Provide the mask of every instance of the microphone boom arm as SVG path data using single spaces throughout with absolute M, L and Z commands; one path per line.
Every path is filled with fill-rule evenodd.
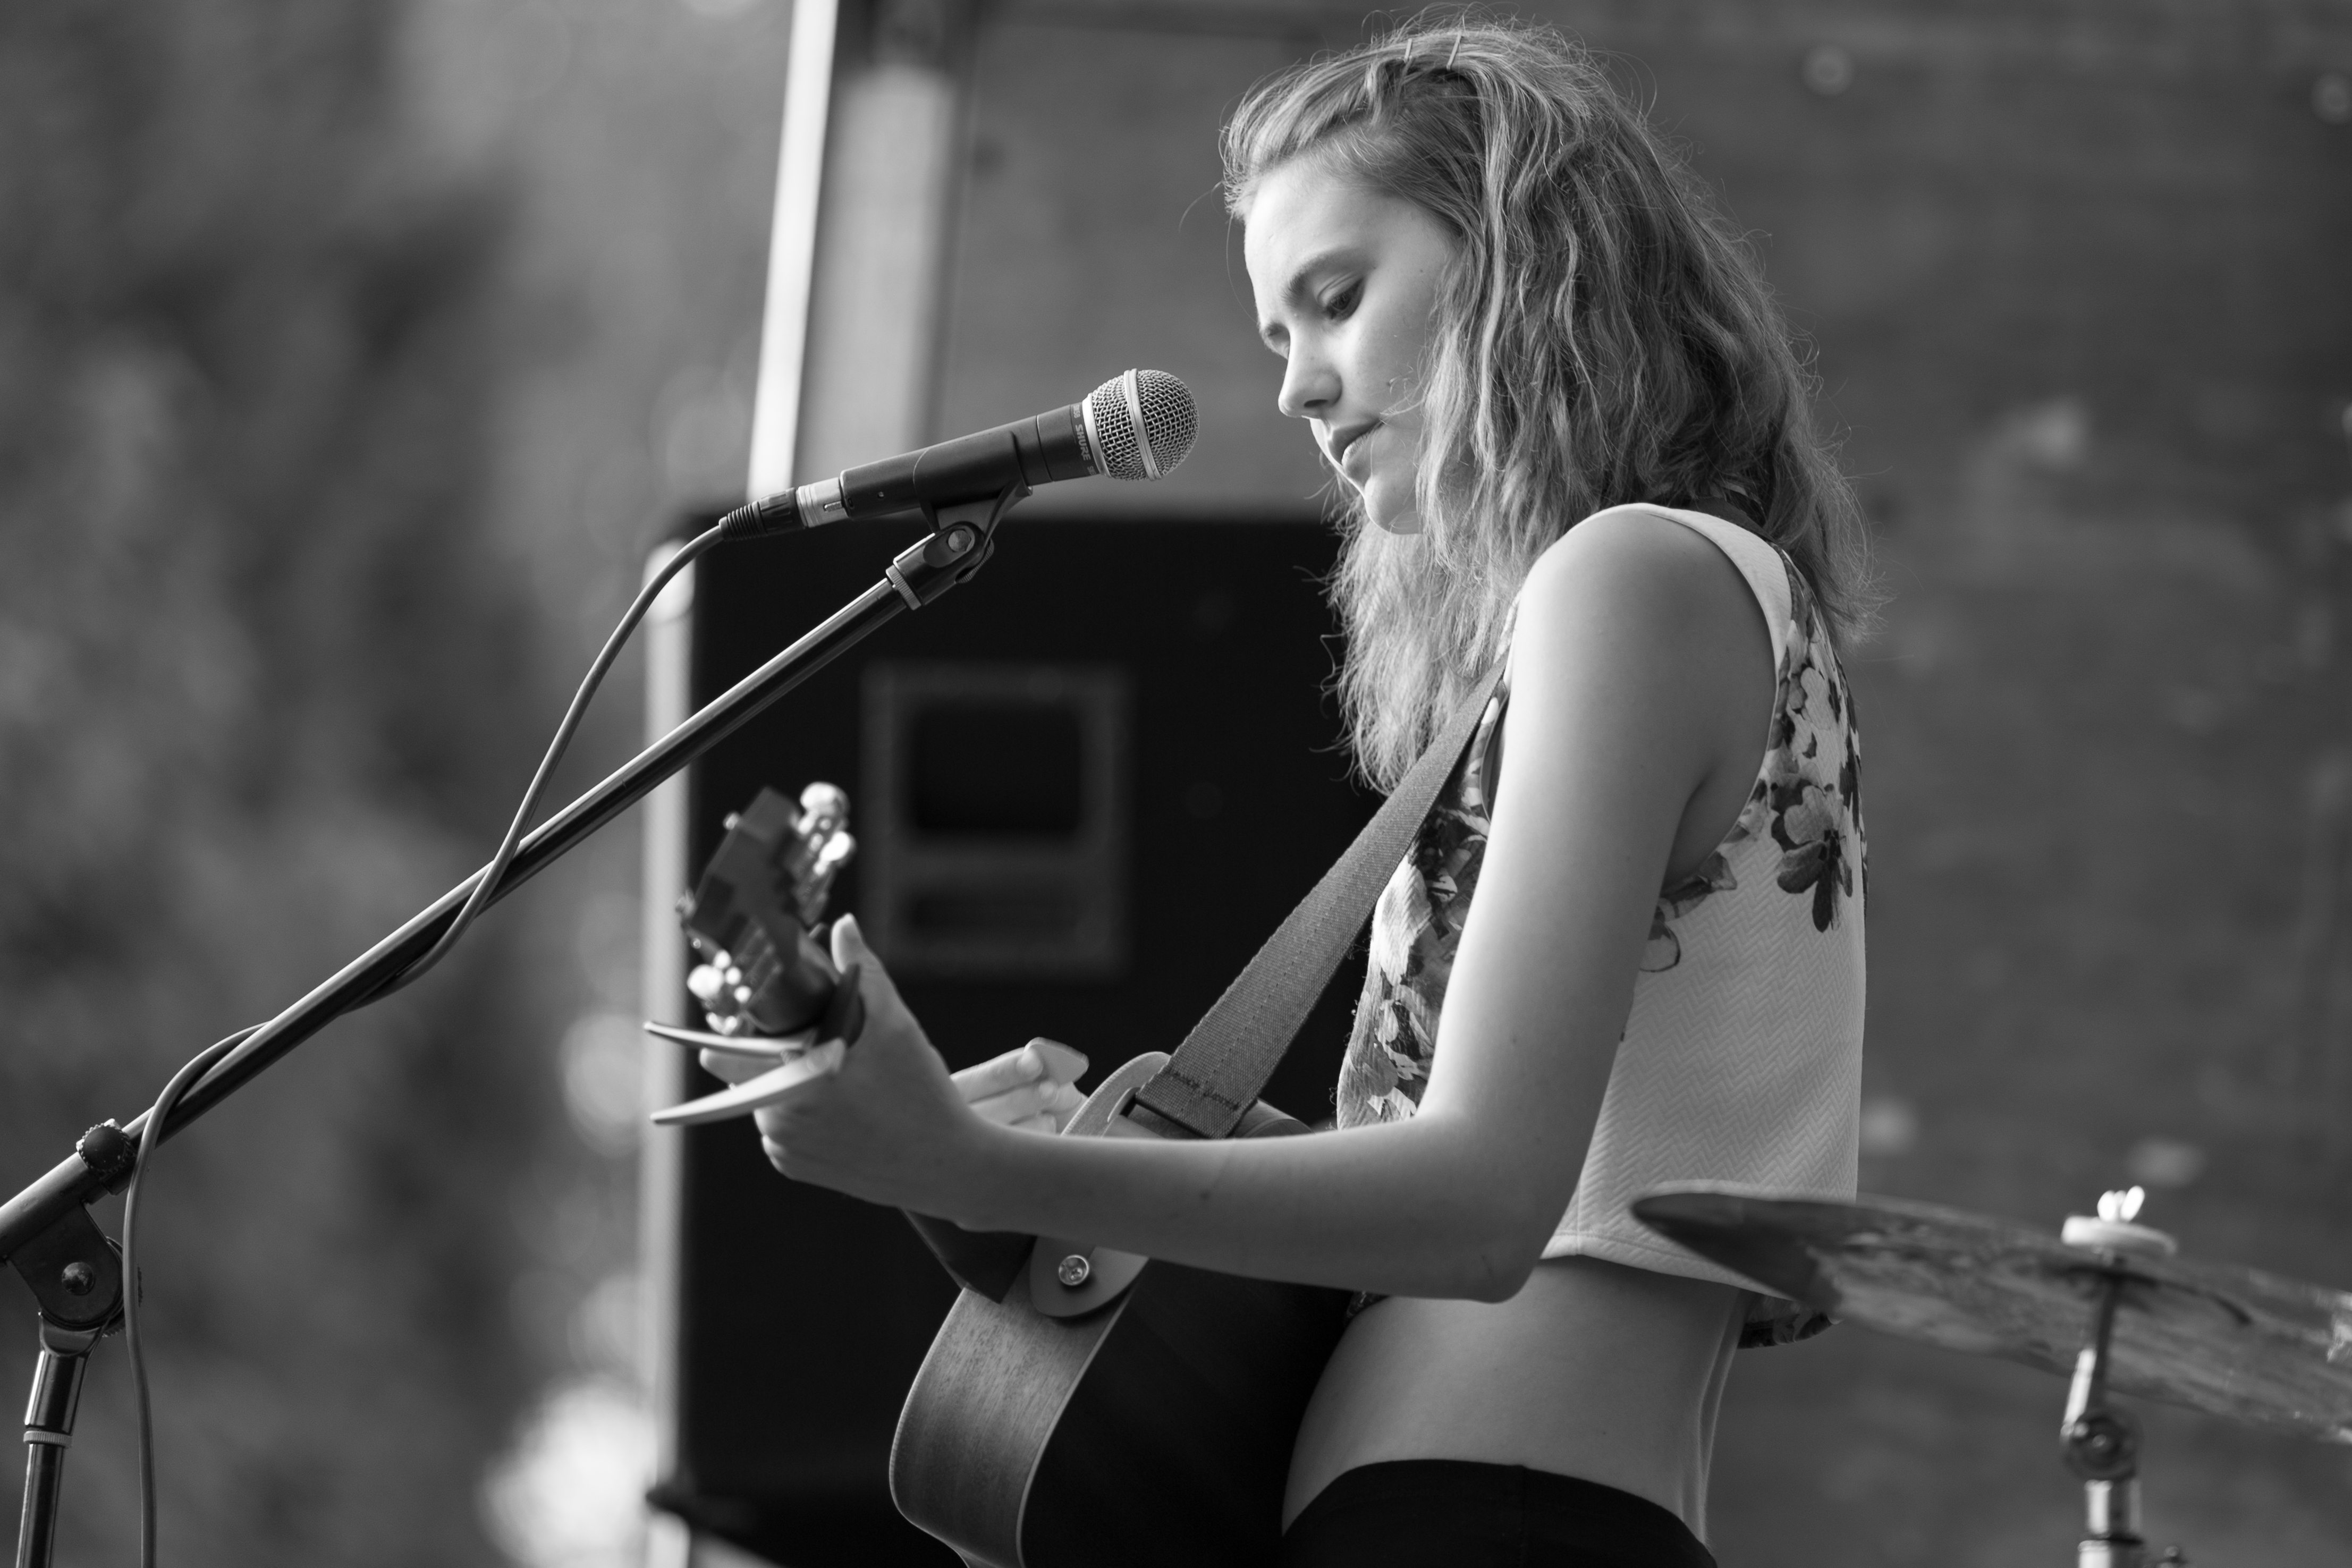
M 905 611 L 922 608 L 976 573 L 992 553 L 997 526 L 1030 488 L 1014 482 L 990 497 L 920 508 L 932 532 L 897 556 L 881 579 L 528 835 L 489 897 L 494 903 L 551 863 L 855 644 Z M 143 1113 L 118 1131 L 110 1126 L 87 1134 L 74 1153 L 0 1206 L 0 1252 L 32 1289 L 43 1320 L 45 1350 L 35 1390 L 41 1437 L 28 1436 L 28 1484 L 18 1541 L 17 1568 L 47 1568 L 54 1541 L 58 1487 L 79 1384 L 80 1360 L 116 1320 L 125 1282 L 109 1243 L 84 1207 L 127 1183 L 131 1166 L 125 1152 L 144 1130 Z M 187 1089 L 159 1132 L 159 1140 L 173 1136 L 341 1016 L 373 999 L 434 944 L 467 899 L 487 867 L 453 888 L 253 1033 Z

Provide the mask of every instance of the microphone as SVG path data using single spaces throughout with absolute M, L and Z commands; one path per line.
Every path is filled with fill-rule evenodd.
M 1197 433 L 1193 398 L 1179 378 L 1160 371 L 1131 370 L 1107 382 L 1079 402 L 844 472 L 835 477 L 778 493 L 737 508 L 719 520 L 723 537 L 730 539 L 811 528 L 836 522 L 880 517 L 920 507 L 987 499 L 1009 487 L 1101 475 L 1126 481 L 1159 480 L 1184 459 Z

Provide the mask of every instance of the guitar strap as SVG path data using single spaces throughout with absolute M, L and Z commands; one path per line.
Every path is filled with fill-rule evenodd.
M 1214 1138 L 1229 1134 L 1276 1067 L 1361 926 L 1468 741 L 1501 675 L 1498 662 L 1348 849 L 1265 943 L 1163 1067 L 1139 1092 L 1129 1116 L 1161 1136 Z M 1034 1238 L 1013 1232 L 977 1232 L 909 1211 L 907 1217 L 942 1266 L 959 1284 L 1000 1302 L 1026 1266 Z
M 1155 1076 L 1138 1093 L 1129 1115 L 1163 1135 L 1217 1139 L 1229 1134 L 1257 1098 L 1365 922 L 1465 748 L 1501 677 L 1500 660 L 1480 682 L 1354 841 L 1263 946 Z
M 1161 1135 L 1213 1139 L 1228 1135 L 1256 1099 L 1305 1021 L 1413 841 L 1414 836 L 1471 739 L 1506 668 L 1500 660 L 1480 682 L 1344 853 L 1272 935 L 1155 1076 L 1138 1093 L 1129 1116 Z M 1712 496 L 1667 504 L 1717 516 L 1753 531 L 1756 526 L 1738 504 Z

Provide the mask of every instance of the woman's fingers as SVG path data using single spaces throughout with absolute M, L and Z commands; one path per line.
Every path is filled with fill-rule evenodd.
M 836 967 L 844 976 L 856 970 L 869 1023 L 879 1014 L 912 1019 L 886 968 L 864 940 L 855 915 L 844 915 L 833 922 L 829 946 Z
M 955 1073 L 953 1078 L 968 1100 L 975 1100 L 1024 1084 L 1046 1080 L 1060 1083 L 1071 1083 L 1085 1071 L 1088 1060 L 1081 1053 L 1053 1041 L 1036 1038 L 1020 1048 Z
M 856 1197 L 955 1218 L 971 1197 L 971 1165 L 989 1139 L 982 1122 L 1046 1132 L 1057 1129 L 1084 1099 L 1067 1080 L 1085 1067 L 1084 1058 L 1063 1048 L 1034 1044 L 959 1075 L 951 1075 L 849 916 L 834 923 L 831 955 L 842 974 L 856 976 L 866 1022 L 857 1044 L 844 1056 L 840 1071 L 753 1112 L 765 1153 L 784 1174 Z
M 969 1101 L 970 1108 L 982 1119 L 1008 1125 L 1016 1124 L 1048 1110 L 1045 1099 L 1054 1086 L 1031 1084 L 1023 1086 L 997 1094 Z
M 1042 1084 L 1030 1086 L 971 1104 L 971 1109 L 984 1119 L 1013 1126 L 1035 1126 L 1046 1131 L 1059 1132 L 1085 1103 L 1084 1093 L 1068 1085 Z
M 1039 1038 L 1013 1051 L 952 1074 L 966 1101 L 974 1102 L 1024 1085 L 1048 1080 L 1060 1084 L 1071 1084 L 1087 1070 L 1087 1059 L 1081 1053 L 1055 1042 Z
M 1007 1125 L 1057 1131 L 1084 1103 L 1085 1097 L 1073 1082 L 1087 1066 L 1084 1055 L 1052 1041 L 1040 1040 L 953 1074 L 954 1082 L 971 1108 L 985 1119 Z
M 1046 1100 L 1044 1109 L 1051 1131 L 1059 1132 L 1086 1103 L 1087 1096 L 1072 1083 L 1058 1083 Z
M 976 1106 L 982 1101 L 1036 1082 L 1045 1077 L 1045 1065 L 1040 1056 L 1024 1047 L 954 1072 L 952 1078 L 964 1099 Z
M 951 1216 L 969 1193 L 959 1166 L 985 1135 L 940 1058 L 899 996 L 885 967 L 866 946 L 854 919 L 845 916 L 833 926 L 832 953 L 839 972 L 856 976 L 866 1021 L 857 1043 L 844 1055 L 840 1071 L 800 1092 L 758 1110 L 754 1118 L 772 1158 L 793 1179 L 811 1181 L 859 1197 Z
M 1023 1125 L 1042 1115 L 1055 1132 L 1084 1103 L 1086 1096 L 1073 1086 L 1045 1082 L 1024 1085 L 1005 1092 L 969 1102 L 971 1109 L 984 1119 L 1008 1125 Z
M 1084 1070 L 1085 1058 L 1056 1046 L 1076 1062 L 1053 1059 L 1033 1043 L 951 1074 L 957 1090 L 969 1107 L 984 1119 L 1004 1125 L 1057 1132 L 1083 1104 L 1087 1095 L 1059 1074 Z M 730 1084 L 741 1083 L 776 1068 L 779 1061 L 706 1050 L 698 1057 L 705 1070 Z
M 1089 1064 L 1087 1057 L 1084 1053 L 1064 1044 L 1040 1037 L 1032 1040 L 1023 1048 L 1024 1051 L 1035 1053 L 1043 1066 L 1045 1074 L 1057 1082 L 1070 1085 L 1085 1073 Z

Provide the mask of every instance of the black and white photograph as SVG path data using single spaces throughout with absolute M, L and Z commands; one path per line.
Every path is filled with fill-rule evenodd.
M 2352 0 L 21 0 L 0 9 L 0 1379 L 24 1405 L 15 1568 L 2295 1568 L 2352 1561 Z

